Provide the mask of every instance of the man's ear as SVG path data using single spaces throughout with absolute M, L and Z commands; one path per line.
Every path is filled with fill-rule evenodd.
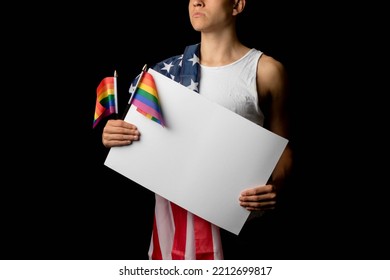
M 244 10 L 246 2 L 246 0 L 236 0 L 233 6 L 233 15 L 236 15 L 240 13 Z

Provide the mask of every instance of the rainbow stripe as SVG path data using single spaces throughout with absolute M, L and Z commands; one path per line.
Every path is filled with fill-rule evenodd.
M 107 77 L 102 80 L 97 88 L 97 96 L 95 110 L 93 125 L 94 129 L 100 121 L 107 116 L 117 112 L 116 103 L 116 77 Z
M 134 94 L 134 98 L 133 99 L 132 104 L 137 107 L 137 111 L 139 112 L 148 118 L 164 126 L 165 124 L 162 115 L 162 111 L 160 106 L 156 87 L 153 76 L 149 72 L 144 72 L 142 77 Z

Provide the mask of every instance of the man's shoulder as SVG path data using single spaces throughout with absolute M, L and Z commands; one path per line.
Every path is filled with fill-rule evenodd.
M 266 93 L 277 94 L 286 90 L 287 82 L 288 78 L 287 77 L 287 72 L 284 66 L 280 61 L 276 59 L 271 56 L 264 54 L 262 54 L 259 61 L 257 69 L 257 76 L 258 84 L 261 85 L 259 94 L 261 95 Z
M 281 76 L 284 77 L 286 69 L 282 63 L 273 57 L 265 54 L 263 53 L 260 58 L 258 66 L 258 75 L 267 76 L 271 76 L 271 77 L 269 77 L 271 80 L 272 76 Z

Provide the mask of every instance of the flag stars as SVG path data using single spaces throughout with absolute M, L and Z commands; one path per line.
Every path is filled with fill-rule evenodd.
M 192 66 L 193 66 L 197 63 L 199 63 L 199 58 L 194 54 L 193 53 L 193 57 L 187 61 L 192 61 Z
M 198 84 L 200 83 L 194 82 L 191 78 L 191 84 L 186 87 L 194 91 L 198 91 Z
M 179 61 L 178 66 L 180 66 L 181 68 L 182 64 L 183 54 L 178 58 Z
M 162 70 L 166 70 L 169 74 L 171 68 L 175 65 L 171 64 L 173 63 L 171 62 L 168 64 L 164 62 L 164 68 L 163 66 Z

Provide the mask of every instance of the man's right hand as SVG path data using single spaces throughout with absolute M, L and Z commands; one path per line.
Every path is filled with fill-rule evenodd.
M 133 141 L 137 141 L 140 137 L 140 133 L 135 125 L 129 123 L 122 120 L 116 120 L 110 119 L 112 120 L 108 120 L 103 130 L 102 137 L 102 142 L 105 147 L 110 148 L 116 146 L 123 146 L 130 145 Z

